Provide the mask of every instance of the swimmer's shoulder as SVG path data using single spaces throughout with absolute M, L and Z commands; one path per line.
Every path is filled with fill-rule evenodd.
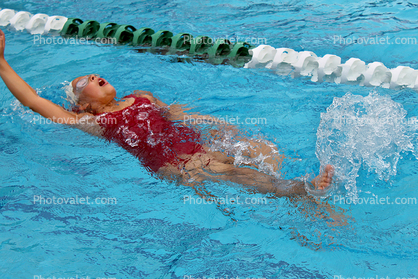
M 139 90 L 135 90 L 132 94 L 138 97 L 142 97 L 147 99 L 152 103 L 157 105 L 160 107 L 167 107 L 168 105 L 164 103 L 155 97 L 154 96 L 151 92 L 147 91 Z
M 156 99 L 151 92 L 148 91 L 136 90 L 134 91 L 133 91 L 132 95 L 134 95 L 138 97 L 142 97 L 148 99 L 150 102 L 155 103 L 156 103 Z
M 143 96 L 145 95 L 154 97 L 152 93 L 153 92 L 141 90 L 134 90 L 133 93 L 134 95 Z

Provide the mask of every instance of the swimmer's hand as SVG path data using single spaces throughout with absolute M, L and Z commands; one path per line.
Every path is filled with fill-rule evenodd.
M 33 111 L 55 122 L 62 124 L 71 124 L 78 123 L 79 116 L 77 114 L 70 112 L 46 99 L 38 96 L 37 92 L 20 77 L 7 62 L 4 57 L 5 41 L 5 36 L 4 32 L 0 30 L 0 76 L 12 94 L 20 101 L 22 105 L 29 108 Z
M 314 179 L 313 179 L 311 183 L 313 184 L 316 190 L 323 190 L 329 187 L 332 181 L 332 178 L 334 174 L 334 167 L 328 164 L 325 168 L 324 173 L 319 175 Z
M 4 32 L 0 29 L 0 59 L 3 60 L 4 60 L 4 56 L 5 44 L 5 36 Z

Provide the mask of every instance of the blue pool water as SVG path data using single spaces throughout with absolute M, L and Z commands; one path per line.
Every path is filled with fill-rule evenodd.
M 0 278 L 80 277 L 101 278 L 234 278 L 330 278 L 367 277 L 412 278 L 418 276 L 417 204 L 336 204 L 331 197 L 320 206 L 306 200 L 268 199 L 267 204 L 191 204 L 183 201 L 185 196 L 198 197 L 191 188 L 159 180 L 147 172 L 136 159 L 118 146 L 101 141 L 80 131 L 55 124 L 48 124 L 17 102 L 2 82 L 0 88 L 0 159 L 2 183 L 0 190 Z M 328 83 L 313 83 L 308 80 L 277 76 L 265 70 L 252 70 L 198 63 L 178 63 L 173 57 L 137 53 L 127 46 L 34 44 L 32 36 L 3 29 L 7 35 L 6 58 L 12 66 L 40 95 L 57 103 L 67 105 L 61 84 L 78 76 L 98 72 L 115 87 L 120 98 L 137 89 L 150 91 L 166 103 L 188 104 L 192 111 L 222 117 L 265 118 L 268 124 L 240 126 L 249 136 L 273 141 L 289 159 L 284 167 L 285 177 L 289 179 L 318 171 L 320 164 L 315 152 L 320 117 L 335 100 L 349 93 L 366 97 L 374 89 Z M 354 56 L 367 62 L 380 61 L 390 68 L 403 65 L 418 69 L 416 45 L 367 45 L 334 43 L 334 36 L 351 37 L 389 36 L 393 40 L 398 37 L 416 37 L 417 4 L 406 1 L 313 1 L 229 1 L 119 1 L 20 1 L 0 1 L 0 7 L 46 14 L 131 24 L 137 27 L 148 27 L 215 37 L 237 36 L 266 38 L 269 45 L 311 51 L 320 56 L 329 53 L 339 55 L 343 62 Z M 396 174 L 381 181 L 366 165 L 360 168 L 355 179 L 360 198 L 418 198 L 417 158 L 410 151 L 402 153 L 396 165 Z M 389 97 L 406 111 L 408 118 L 418 116 L 416 92 L 406 89 L 396 91 L 379 88 L 377 94 Z M 72 205 L 33 204 L 34 196 L 47 198 L 64 197 L 116 198 L 117 204 Z M 208 191 L 219 197 L 263 198 L 262 194 L 250 194 L 229 183 L 207 185 Z

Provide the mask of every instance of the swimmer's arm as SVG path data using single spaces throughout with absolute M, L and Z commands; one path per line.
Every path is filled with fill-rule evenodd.
M 9 65 L 5 65 L 6 61 L 0 61 L 0 75 L 6 85 L 14 96 L 21 102 L 23 106 L 28 107 L 33 111 L 57 123 L 62 124 L 76 124 L 78 121 L 85 114 L 77 114 L 68 111 L 54 103 L 48 100 L 37 95 L 32 88 L 28 85 L 26 88 L 25 83 L 12 69 Z M 31 88 L 32 90 L 28 89 Z
M 68 124 L 76 123 L 81 116 L 67 111 L 61 107 L 37 95 L 36 91 L 30 86 L 13 70 L 4 57 L 5 41 L 5 34 L 0 29 L 0 76 L 12 94 L 25 106 L 47 118 L 48 118 L 57 123 Z
M 21 98 L 24 102 L 28 98 L 37 95 L 35 90 L 31 87 L 22 79 L 17 75 L 7 62 L 4 57 L 5 41 L 5 36 L 4 32 L 0 29 L 0 71 L 1 77 L 9 89 L 20 101 Z

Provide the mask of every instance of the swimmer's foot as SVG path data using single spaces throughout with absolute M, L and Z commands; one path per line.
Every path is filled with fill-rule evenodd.
M 311 183 L 314 185 L 316 190 L 323 190 L 330 186 L 331 182 L 332 182 L 332 178 L 334 174 L 334 170 L 333 166 L 329 165 L 326 165 L 324 172 L 316 177 L 317 178 L 313 179 Z

